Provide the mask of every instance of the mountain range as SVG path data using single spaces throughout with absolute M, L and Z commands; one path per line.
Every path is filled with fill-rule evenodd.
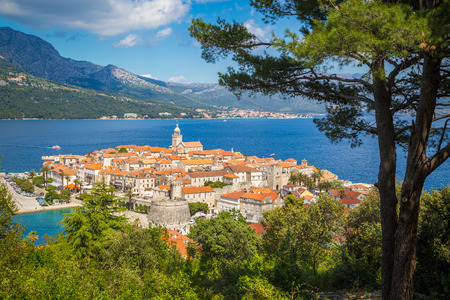
M 35 76 L 58 83 L 76 86 L 83 88 L 115 94 L 128 96 L 148 101 L 153 101 L 188 108 L 209 108 L 213 109 L 221 106 L 268 111 L 276 111 L 296 113 L 319 113 L 325 111 L 323 106 L 307 99 L 299 98 L 284 100 L 280 97 L 270 97 L 262 95 L 252 96 L 244 96 L 239 100 L 224 87 L 217 84 L 194 83 L 186 84 L 166 82 L 137 75 L 113 65 L 102 66 L 97 64 L 85 61 L 79 61 L 62 57 L 59 53 L 51 44 L 36 36 L 23 33 L 7 27 L 0 27 L 0 54 L 4 59 L 27 72 Z

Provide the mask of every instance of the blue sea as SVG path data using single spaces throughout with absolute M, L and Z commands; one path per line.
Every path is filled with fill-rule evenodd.
M 48 210 L 48 211 L 32 213 L 16 215 L 14 218 L 14 221 L 22 223 L 26 228 L 23 234 L 26 238 L 30 231 L 36 231 L 39 238 L 35 241 L 35 245 L 40 245 L 44 243 L 44 235 L 47 234 L 50 236 L 54 237 L 58 234 L 62 233 L 63 227 L 59 223 L 63 218 L 65 214 L 71 213 L 74 210 L 71 208 L 63 208 L 65 209 L 53 210 Z
M 299 161 L 305 158 L 312 164 L 318 167 L 327 169 L 344 179 L 354 182 L 374 183 L 377 179 L 379 161 L 377 140 L 365 136 L 363 146 L 353 148 L 346 142 L 332 144 L 323 133 L 319 132 L 311 119 L 238 119 L 216 120 L 178 120 L 184 141 L 201 141 L 205 149 L 219 148 L 241 152 L 247 155 L 266 157 L 273 153 L 275 158 L 287 159 L 293 158 Z M 176 124 L 176 120 L 0 120 L 0 154 L 4 156 L 1 163 L 1 172 L 20 172 L 40 169 L 42 164 L 41 155 L 78 154 L 83 155 L 89 152 L 122 144 L 161 146 L 168 147 L 171 143 L 171 137 Z M 429 176 L 425 184 L 425 190 L 436 189 L 450 184 L 450 159 Z M 398 155 L 398 177 L 402 179 L 405 166 L 405 153 L 399 150 Z M 54 145 L 59 145 L 61 150 L 50 149 Z

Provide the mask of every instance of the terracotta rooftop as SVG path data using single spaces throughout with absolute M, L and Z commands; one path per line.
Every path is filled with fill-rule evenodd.
M 206 186 L 196 187 L 190 186 L 188 187 L 182 187 L 183 193 L 186 194 L 192 194 L 203 193 L 214 192 L 214 191 L 210 186 Z
M 220 197 L 228 198 L 236 200 L 240 199 L 242 195 L 246 193 L 246 191 L 244 190 L 240 191 L 232 192 L 231 193 L 225 194 Z

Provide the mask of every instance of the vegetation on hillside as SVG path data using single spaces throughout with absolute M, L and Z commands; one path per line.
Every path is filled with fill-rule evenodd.
M 265 213 L 265 233 L 259 237 L 238 211 L 222 212 L 210 220 L 200 218 L 191 228 L 188 256 L 185 260 L 168 240 L 165 229 L 157 227 L 146 229 L 127 222 L 117 214 L 125 208 L 119 207 L 112 187 L 100 183 L 95 186 L 93 193 L 84 198 L 82 207 L 63 218 L 65 234 L 53 238 L 32 233 L 27 237 L 23 237 L 23 227 L 12 219 L 17 208 L 5 184 L 0 184 L 0 283 L 0 298 L 53 299 L 83 298 L 126 299 L 308 299 L 325 291 L 348 290 L 372 290 L 380 287 L 381 249 L 380 201 L 376 192 L 364 200 L 359 208 L 349 212 L 338 202 L 327 196 L 321 196 L 316 203 L 306 206 L 296 198 L 287 197 L 284 206 Z M 448 224 L 450 220 L 449 205 L 450 186 L 422 195 L 424 204 L 419 226 L 418 265 L 415 280 L 416 291 L 437 299 L 447 299 L 450 295 L 447 285 L 450 271 Z M 43 246 L 33 247 L 36 240 L 45 241 Z
M 168 104 L 164 104 L 153 101 L 138 99 L 121 95 L 85 89 L 74 86 L 59 84 L 26 73 L 3 59 L 0 59 L 0 119 L 42 118 L 47 119 L 89 119 L 115 115 L 122 118 L 125 113 L 137 113 L 139 117 L 158 118 L 192 118 L 198 114 L 191 109 Z M 159 113 L 170 113 L 163 115 Z M 182 117 L 181 113 L 186 113 Z

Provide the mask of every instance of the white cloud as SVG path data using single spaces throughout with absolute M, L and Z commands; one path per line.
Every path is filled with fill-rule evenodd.
M 170 77 L 168 80 L 168 82 L 185 83 L 189 83 L 189 81 L 186 77 L 182 76 L 173 76 L 175 77 Z
M 195 0 L 196 3 L 204 4 L 204 3 L 219 2 L 225 2 L 229 0 Z
M 155 34 L 155 38 L 161 40 L 162 40 L 170 36 L 173 32 L 172 28 L 169 27 L 169 28 L 164 29 L 159 31 Z
M 191 0 L 63 0 L 0 0 L 0 15 L 29 26 L 44 28 L 55 27 L 63 27 L 69 29 L 76 29 L 83 30 L 103 36 L 113 36 L 129 32 L 129 31 L 143 29 L 153 29 L 173 23 L 180 22 L 190 9 Z
M 141 43 L 141 41 L 142 41 L 140 37 L 134 34 L 129 34 L 129 35 L 117 43 L 116 43 L 112 45 L 116 48 L 124 48 L 133 47 Z
M 251 19 L 244 23 L 244 25 L 250 33 L 252 33 L 257 36 L 260 40 L 264 41 L 268 41 L 269 37 L 270 34 L 273 29 L 273 27 L 269 25 L 265 26 L 264 28 L 259 26 L 254 20 L 255 19 Z
M 143 74 L 140 76 L 147 78 L 158 80 L 161 80 L 159 78 L 155 77 L 150 74 Z

